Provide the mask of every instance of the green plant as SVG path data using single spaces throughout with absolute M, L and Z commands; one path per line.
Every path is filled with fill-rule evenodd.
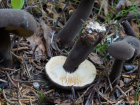
M 4 102 L 3 105 L 7 105 L 7 102 Z
M 140 84 L 140 83 L 139 83 L 136 90 L 135 101 L 135 105 L 138 105 L 138 92 Z
M 1 91 L 2 91 L 1 87 L 0 90 Z
M 10 95 L 13 96 L 13 92 L 11 88 L 10 93 Z
M 99 44 L 94 48 L 93 52 L 97 53 L 102 56 L 106 56 L 105 55 L 108 49 L 108 44 L 106 43 L 102 43 L 104 44 Z
M 48 83 L 45 81 L 41 81 L 41 83 Z
M 24 4 L 24 0 L 11 0 L 11 4 L 13 9 L 21 9 L 22 8 Z
M 45 94 L 41 91 L 39 92 L 40 98 L 41 103 L 45 97 Z

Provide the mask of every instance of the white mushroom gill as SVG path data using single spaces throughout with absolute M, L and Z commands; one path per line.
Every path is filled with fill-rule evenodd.
M 86 60 L 80 64 L 76 71 L 72 73 L 69 73 L 64 70 L 63 66 L 66 59 L 66 57 L 62 56 L 58 56 L 51 58 L 47 64 L 46 65 L 45 70 L 51 80 L 56 83 L 62 86 L 73 86 L 71 85 L 79 87 L 80 86 L 84 86 L 93 82 L 96 76 L 96 69 L 94 65 L 90 62 L 87 60 Z

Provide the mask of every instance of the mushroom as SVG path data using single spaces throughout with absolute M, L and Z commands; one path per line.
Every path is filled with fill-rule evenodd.
M 127 60 L 131 59 L 132 57 L 137 55 L 140 54 L 140 44 L 139 40 L 135 37 L 131 36 L 125 36 L 118 38 L 114 43 L 110 44 L 110 46 L 108 48 L 109 53 L 113 58 L 114 56 L 115 60 L 111 71 L 109 77 L 113 87 L 118 84 L 121 73 L 123 66 L 124 61 Z
M 36 30 L 36 26 L 37 28 L 36 22 L 32 16 L 28 13 L 22 10 L 14 9 L 0 9 L 0 34 L 1 32 L 0 39 L 0 67 L 10 67 L 12 66 L 12 62 L 11 47 L 10 33 L 12 33 L 17 35 L 21 37 L 28 37 L 32 35 Z
M 81 89 L 89 85 L 94 81 L 96 74 L 96 70 L 95 66 L 90 62 L 91 61 L 85 60 L 88 56 L 89 54 L 94 48 L 101 40 L 103 36 L 106 31 L 105 27 L 96 22 L 90 22 L 85 28 L 72 49 L 67 58 L 63 56 L 60 56 L 52 57 L 46 65 L 45 68 L 46 74 L 49 79 L 56 85 L 62 88 L 66 89 L 70 89 L 72 85 L 75 89 Z
M 54 38 L 56 41 L 60 49 L 62 49 L 69 45 L 75 37 L 77 35 L 78 35 L 79 32 L 82 27 L 83 21 L 86 21 L 90 14 L 93 7 L 94 1 L 95 0 L 81 0 L 81 1 L 78 7 L 75 12 L 70 18 L 60 32 L 54 36 L 56 38 Z

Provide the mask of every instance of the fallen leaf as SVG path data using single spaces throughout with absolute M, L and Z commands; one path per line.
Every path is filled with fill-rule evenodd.
M 135 105 L 135 96 L 128 96 L 128 100 L 129 99 L 131 105 Z M 127 103 L 128 103 L 128 102 L 127 101 Z
M 100 6 L 102 5 L 102 9 L 104 10 L 105 17 L 107 15 L 108 11 L 108 6 L 109 8 L 108 4 L 108 0 L 104 0 L 104 3 L 103 0 L 100 0 L 98 1 Z M 103 2 L 103 6 L 102 4 Z
M 52 10 L 48 8 L 46 8 L 46 10 L 48 13 L 48 14 L 51 18 L 58 19 L 59 15 L 60 14 L 56 13 Z
M 90 60 L 97 64 L 103 64 L 103 61 L 102 60 L 97 54 L 92 52 L 93 53 L 90 53 L 88 57 L 90 58 Z
M 124 86 L 124 82 L 121 80 L 119 80 L 120 87 L 123 87 Z
M 138 103 L 140 103 L 140 91 L 138 94 Z
M 140 5 L 140 0 L 126 0 L 126 6 L 128 7 L 132 6 L 132 2 L 133 4 L 133 5 L 137 6 Z
M 46 44 L 45 48 L 46 46 L 46 52 L 48 57 L 52 57 L 51 50 L 51 46 L 50 48 L 51 44 L 51 39 L 54 34 L 54 31 L 42 21 L 41 20 L 41 25 L 44 32 L 44 36 Z
M 135 0 L 134 5 L 138 6 L 139 4 L 140 6 L 140 0 Z
M 30 37 L 26 39 L 30 42 L 30 46 L 32 49 L 33 51 L 35 48 L 37 44 L 38 46 L 35 51 L 35 55 L 34 53 L 35 57 L 35 60 L 39 62 L 41 61 L 39 60 L 45 60 L 46 58 L 45 51 L 45 47 L 40 37 L 40 36 L 35 37 L 33 36 Z

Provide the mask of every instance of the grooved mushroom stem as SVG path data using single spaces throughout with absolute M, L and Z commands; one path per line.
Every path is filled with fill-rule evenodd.
M 0 33 L 1 31 L 0 35 L 1 33 L 0 38 L 0 67 L 11 67 L 13 62 L 12 60 L 11 49 L 11 45 L 10 34 L 7 32 L 8 31 L 3 28 L 0 28 Z
M 123 64 L 124 60 L 121 60 L 115 59 L 111 72 L 109 76 L 111 83 L 113 83 L 112 85 L 113 87 L 118 84 L 121 73 L 123 66 Z M 114 82 L 114 81 L 115 81 L 116 82 Z
M 66 48 L 64 47 L 66 46 L 74 39 L 76 35 L 78 35 L 79 32 L 81 28 L 83 23 L 82 20 L 86 21 L 90 14 L 94 3 L 94 0 L 82 0 L 75 12 L 65 25 L 63 28 L 55 37 L 59 40 L 58 45 L 60 49 Z
M 86 34 L 81 34 L 79 38 L 75 44 L 73 48 L 69 54 L 65 62 L 63 68 L 64 66 L 65 71 L 69 72 L 70 73 L 74 72 L 83 61 L 87 58 L 89 54 L 96 46 L 101 40 L 102 39 L 101 37 L 97 39 L 93 40 L 91 40 L 91 36 L 85 35 Z

